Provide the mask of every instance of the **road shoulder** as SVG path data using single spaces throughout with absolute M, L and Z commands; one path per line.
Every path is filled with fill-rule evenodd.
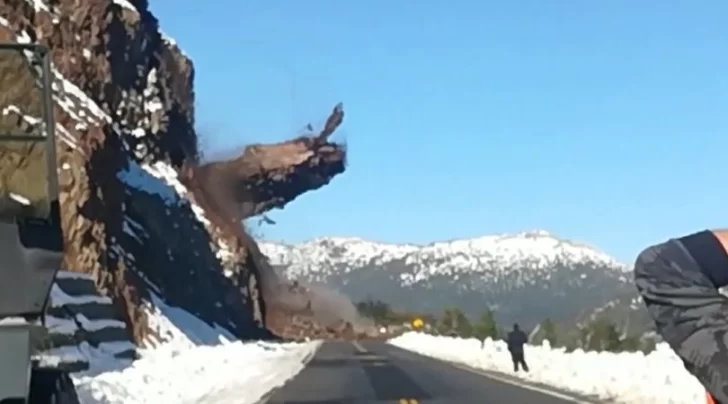
M 273 388 L 261 396 L 254 404 L 263 404 L 268 403 L 271 398 L 280 390 L 285 386 L 299 374 L 304 371 L 305 371 L 309 364 L 315 357 L 317 355 L 323 344 L 319 344 L 319 345 L 302 359 L 303 366 L 300 371 L 296 374 L 285 380 L 279 385 Z
M 549 395 L 579 404 L 614 404 L 613 400 L 607 400 L 594 396 L 587 395 L 559 388 L 545 384 L 519 378 L 515 376 L 506 373 L 476 368 L 461 363 L 449 361 L 442 361 L 458 368 L 473 373 L 501 382 Z

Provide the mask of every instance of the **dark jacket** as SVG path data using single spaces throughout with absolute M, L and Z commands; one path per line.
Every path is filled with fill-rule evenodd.
M 657 331 L 682 360 L 687 370 L 700 381 L 719 403 L 728 403 L 728 299 L 719 293 L 718 288 L 728 285 L 728 255 L 716 237 L 711 232 L 701 232 L 650 247 L 639 254 L 634 267 L 635 282 L 650 315 L 655 323 Z
M 526 344 L 528 339 L 526 334 L 522 330 L 514 330 L 508 333 L 507 340 L 508 350 L 511 352 L 523 352 L 524 345 Z

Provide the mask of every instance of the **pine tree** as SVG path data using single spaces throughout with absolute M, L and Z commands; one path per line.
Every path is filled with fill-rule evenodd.
M 455 323 L 454 314 L 451 308 L 446 308 L 444 311 L 439 323 L 438 328 L 441 334 L 447 334 L 453 331 L 454 323 Z
M 620 346 L 620 350 L 633 352 L 638 351 L 644 349 L 643 344 L 639 336 L 635 335 L 628 335 L 621 339 Z
M 543 334 L 543 339 L 548 340 L 551 346 L 555 346 L 558 342 L 558 336 L 555 323 L 549 318 L 547 318 L 540 324 L 540 329 Z
M 601 318 L 591 322 L 588 326 L 581 330 L 582 347 L 586 350 L 605 351 L 615 352 L 622 350 L 623 340 L 616 324 L 605 318 Z
M 372 319 L 379 324 L 388 324 L 392 321 L 394 314 L 389 304 L 380 300 L 373 300 L 371 297 L 366 300 L 358 303 L 356 305 L 358 311 L 361 315 Z
M 439 328 L 441 334 L 451 335 L 454 334 L 466 338 L 472 335 L 472 326 L 469 320 L 459 308 L 454 307 L 445 309 L 438 328 Z
M 467 316 L 459 309 L 456 309 L 456 314 L 457 322 L 456 331 L 460 337 L 464 338 L 468 338 L 472 337 L 473 333 L 473 328 L 471 323 Z
M 604 324 L 602 349 L 610 352 L 614 352 L 622 350 L 621 345 L 622 345 L 622 341 L 620 333 L 617 328 L 616 324 L 608 321 Z
M 487 309 L 479 316 L 478 320 L 473 327 L 473 336 L 482 341 L 490 337 L 490 338 L 494 339 L 498 338 L 499 333 L 498 331 L 498 327 L 493 311 L 489 309 Z

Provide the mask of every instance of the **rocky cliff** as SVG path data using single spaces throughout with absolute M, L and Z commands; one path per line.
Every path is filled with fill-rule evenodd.
M 325 128 L 319 133 L 278 144 L 248 146 L 235 160 L 199 165 L 198 141 L 194 127 L 194 65 L 172 40 L 163 36 L 146 0 L 27 0 L 7 0 L 0 2 L 0 41 L 38 42 L 50 48 L 53 67 L 53 94 L 62 217 L 66 247 L 64 269 L 88 275 L 100 297 L 108 298 L 120 320 L 125 323 L 129 340 L 137 344 L 155 336 L 145 317 L 147 303 L 155 296 L 186 310 L 209 323 L 222 326 L 241 339 L 269 337 L 262 286 L 268 285 L 271 297 L 277 289 L 277 280 L 252 240 L 240 226 L 239 220 L 285 205 L 302 193 L 322 186 L 345 169 L 345 148 L 327 140 L 344 117 L 340 105 L 335 108 Z M 15 114 L 21 122 L 37 122 L 40 113 L 28 103 L 29 79 L 19 76 L 12 61 L 0 60 L 0 80 L 4 94 L 0 99 L 3 115 Z M 83 318 L 63 310 L 72 319 Z

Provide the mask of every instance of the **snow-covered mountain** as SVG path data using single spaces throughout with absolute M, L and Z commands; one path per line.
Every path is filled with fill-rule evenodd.
M 486 307 L 495 309 L 501 321 L 518 321 L 524 324 L 534 324 L 548 317 L 564 320 L 572 319 L 633 289 L 628 268 L 603 252 L 589 246 L 561 238 L 542 230 L 513 234 L 492 235 L 423 245 L 378 243 L 357 238 L 320 238 L 294 245 L 269 242 L 259 243 L 262 250 L 286 277 L 304 282 L 325 284 L 340 290 L 355 300 L 371 298 L 384 300 L 397 307 L 435 312 L 452 305 L 463 308 L 468 314 L 476 315 Z

